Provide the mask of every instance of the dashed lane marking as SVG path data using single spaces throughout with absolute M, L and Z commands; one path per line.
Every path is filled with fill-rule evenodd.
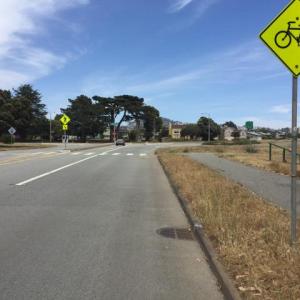
M 16 186 L 23 186 L 27 184 L 45 177 L 58 172 L 65 169 L 70 167 L 84 162 L 99 156 L 99 154 L 95 154 L 97 155 L 90 156 L 86 158 L 80 160 L 66 165 L 56 169 L 42 174 L 31 178 L 29 179 L 16 184 Z M 116 151 L 116 149 L 112 149 L 106 152 L 111 152 Z

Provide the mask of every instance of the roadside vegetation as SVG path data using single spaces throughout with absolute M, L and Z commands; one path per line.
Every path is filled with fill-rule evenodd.
M 236 144 L 229 143 L 225 144 L 215 144 L 192 147 L 177 147 L 171 148 L 166 151 L 176 153 L 186 153 L 193 152 L 198 153 L 200 152 L 213 153 L 220 157 L 240 162 L 244 164 L 257 167 L 268 171 L 272 171 L 280 174 L 289 175 L 290 173 L 290 167 L 291 155 L 287 150 L 286 155 L 286 162 L 283 162 L 282 155 L 282 150 L 277 148 L 273 147 L 272 152 L 272 161 L 269 161 L 269 142 L 274 143 L 283 147 L 289 149 L 291 144 L 290 140 L 264 140 L 260 143 L 250 143 L 248 140 L 242 143 Z M 298 166 L 298 172 L 300 176 L 300 163 Z M 299 146 L 299 153 L 300 151 L 300 144 Z
M 11 145 L 5 144 L 1 144 L 0 142 L 0 151 L 17 150 L 22 150 L 37 149 L 53 147 L 54 146 L 49 144 L 33 143 L 29 144 L 23 143 L 16 143 Z
M 266 202 L 248 190 L 187 157 L 175 153 L 175 149 L 157 151 L 158 157 L 170 175 L 171 179 L 178 188 L 181 194 L 188 202 L 192 212 L 203 226 L 205 232 L 214 245 L 220 261 L 232 278 L 243 299 L 300 299 L 300 254 L 299 245 L 293 248 L 290 244 L 290 224 L 287 212 Z M 298 229 L 300 236 L 300 223 Z

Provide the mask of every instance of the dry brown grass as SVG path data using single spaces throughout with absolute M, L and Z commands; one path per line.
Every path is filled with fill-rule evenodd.
M 18 143 L 10 145 L 11 144 L 4 144 L 0 143 L 0 151 L 17 150 L 23 150 L 36 149 L 47 148 L 54 147 L 53 145 L 39 144 L 40 143 L 34 144 Z
M 239 290 L 243 299 L 300 299 L 300 254 L 299 247 L 291 247 L 289 241 L 290 235 L 289 218 L 286 212 L 265 202 L 254 194 L 213 171 L 185 157 L 167 153 L 160 153 L 159 157 L 179 189 L 180 193 L 189 201 L 191 209 L 203 225 L 206 233 L 213 243 L 221 261 L 235 282 L 236 286 Z
M 249 146 L 245 145 L 212 145 L 208 146 L 186 147 L 178 147 L 174 148 L 164 149 L 163 152 L 179 153 L 200 152 L 205 152 L 214 153 L 220 157 L 240 162 L 247 165 L 253 166 L 278 173 L 288 175 L 290 175 L 290 164 L 291 156 L 289 152 L 286 153 L 286 158 L 287 162 L 282 162 L 282 150 L 277 148 L 273 148 L 272 155 L 272 161 L 269 161 L 269 141 L 264 141 L 259 144 L 255 144 L 252 146 L 255 150 L 255 152 L 251 153 L 246 150 Z M 271 141 L 271 142 L 290 149 L 290 140 L 283 140 L 281 141 Z M 298 166 L 298 172 L 300 176 L 300 163 Z

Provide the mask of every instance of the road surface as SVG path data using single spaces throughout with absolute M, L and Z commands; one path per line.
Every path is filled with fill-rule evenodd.
M 118 149 L 114 146 L 74 152 L 57 151 L 49 149 L 30 151 L 23 153 L 23 158 L 6 160 L 0 167 L 0 299 L 71 299 L 190 299 L 223 299 L 213 275 L 196 241 L 190 241 L 166 238 L 157 234 L 158 229 L 166 227 L 188 228 L 187 221 L 154 154 L 157 145 L 129 145 Z

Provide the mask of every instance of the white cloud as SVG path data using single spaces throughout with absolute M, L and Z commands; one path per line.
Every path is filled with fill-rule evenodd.
M 195 0 L 172 0 L 172 2 L 169 8 L 169 12 L 171 13 L 175 13 L 178 12 L 183 9 L 194 1 Z
M 214 53 L 206 57 L 199 61 L 193 61 L 186 66 L 177 66 L 177 69 L 171 70 L 173 74 L 152 82 L 148 80 L 146 83 L 137 83 L 133 85 L 129 85 L 128 89 L 135 92 L 166 91 L 181 89 L 183 87 L 194 86 L 195 84 L 204 88 L 213 84 L 235 84 L 239 82 L 249 80 L 253 81 L 266 80 L 275 76 L 282 76 L 287 73 L 282 72 L 279 65 L 275 63 L 262 46 L 254 42 L 249 42 L 229 50 L 218 53 Z
M 33 37 L 43 32 L 42 20 L 47 19 L 55 15 L 59 11 L 80 5 L 88 4 L 90 0 L 1 0 L 0 7 L 0 63 L 3 69 L 0 74 L 0 88 L 8 88 L 27 81 L 31 81 L 46 75 L 52 71 L 63 66 L 67 61 L 69 57 L 60 54 L 56 54 L 46 49 L 34 46 L 32 41 Z
M 184 65 L 168 66 L 162 66 L 153 69 L 151 73 L 131 75 L 125 68 L 113 72 L 100 74 L 93 74 L 85 78 L 83 81 L 82 91 L 92 94 L 100 94 L 106 96 L 127 93 L 147 95 L 152 98 L 155 95 L 159 95 L 172 92 L 173 94 L 184 89 L 194 88 L 209 89 L 217 84 L 219 85 L 235 85 L 239 83 L 246 82 L 269 80 L 275 76 L 281 76 L 285 75 L 280 65 L 274 62 L 273 58 L 257 41 L 250 42 L 219 52 L 213 53 L 208 56 L 194 59 Z
M 270 112 L 274 113 L 285 114 L 289 113 L 291 110 L 290 111 L 290 106 L 288 105 L 275 105 L 277 106 L 273 106 L 270 111 Z

